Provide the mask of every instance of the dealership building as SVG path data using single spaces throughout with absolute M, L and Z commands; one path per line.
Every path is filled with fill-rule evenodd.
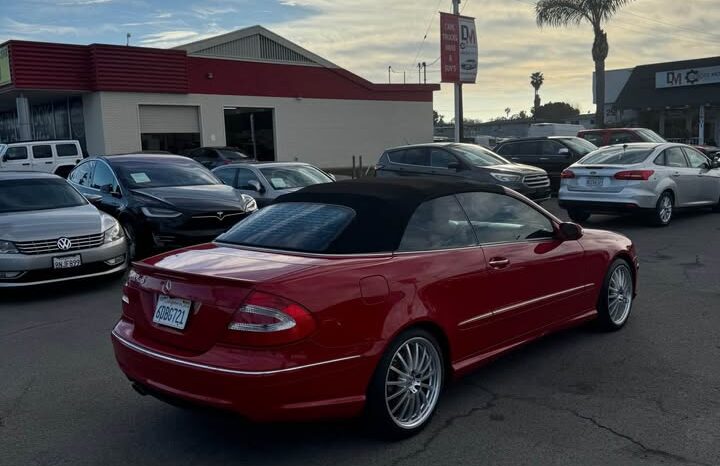
M 606 121 L 613 126 L 639 126 L 653 129 L 668 140 L 696 144 L 720 144 L 720 56 L 700 59 L 644 65 L 626 69 L 611 70 L 606 72 Z
M 329 168 L 351 166 L 353 156 L 363 156 L 367 165 L 375 162 L 385 147 L 433 140 L 433 92 L 439 90 L 439 85 L 374 84 L 261 27 L 255 26 L 170 49 L 161 49 L 94 44 L 85 46 L 12 40 L 0 46 L 0 142 L 37 139 L 78 139 L 89 155 L 113 154 L 155 150 L 178 152 L 197 146 L 236 146 L 262 160 L 305 161 Z

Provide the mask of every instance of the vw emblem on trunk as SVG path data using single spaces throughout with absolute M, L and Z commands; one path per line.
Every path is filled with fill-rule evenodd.
M 56 244 L 59 250 L 66 251 L 72 248 L 72 241 L 69 239 L 64 237 L 59 239 L 58 239 Z
M 172 284 L 171 281 L 167 280 L 169 281 L 164 282 L 161 289 L 162 293 L 166 295 L 169 294 L 172 288 Z

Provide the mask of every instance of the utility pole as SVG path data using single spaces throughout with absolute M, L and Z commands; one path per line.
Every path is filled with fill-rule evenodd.
M 422 83 L 421 76 L 421 71 L 422 63 L 419 62 L 417 65 L 418 71 L 418 84 L 420 84 Z
M 427 84 L 427 64 L 426 62 L 422 62 L 423 72 L 423 83 L 426 84 Z
M 388 66 L 388 84 L 391 84 L 391 75 L 392 67 L 390 66 Z
M 454 84 L 455 113 L 455 142 L 462 142 L 463 134 L 463 127 L 462 88 L 462 84 L 458 82 Z M 459 17 L 459 10 L 460 0 L 452 0 L 453 4 L 453 14 Z
M 129 33 L 126 33 L 126 46 L 129 46 L 130 39 L 131 37 L 131 33 L 127 32 Z
M 404 69 L 403 74 L 403 84 L 406 84 L 406 72 Z

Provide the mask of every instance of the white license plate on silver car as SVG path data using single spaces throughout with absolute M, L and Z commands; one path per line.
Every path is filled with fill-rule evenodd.
M 603 184 L 603 178 L 601 177 L 588 177 L 586 181 L 587 185 L 587 186 L 594 187 L 602 186 Z
M 162 325 L 182 330 L 185 328 L 192 304 L 189 300 L 168 297 L 164 295 L 159 295 L 153 318 L 153 322 Z
M 53 257 L 53 269 L 65 269 L 79 267 L 82 265 L 81 255 L 77 254 L 77 255 L 66 256 L 60 257 Z

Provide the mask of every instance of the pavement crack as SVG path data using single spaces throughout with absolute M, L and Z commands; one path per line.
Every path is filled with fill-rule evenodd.
M 55 325 L 66 323 L 77 319 L 75 318 L 70 318 L 54 321 L 43 322 L 25 327 L 13 331 L 8 333 L 0 334 L 0 338 L 12 336 L 21 333 L 39 328 L 42 328 Z
M 442 425 L 426 438 L 421 447 L 412 452 L 397 458 L 392 461 L 388 466 L 397 466 L 404 462 L 421 455 L 428 450 L 432 443 L 457 421 L 460 419 L 471 417 L 479 411 L 485 411 L 493 408 L 498 398 L 495 394 L 483 389 L 486 392 L 490 394 L 490 399 L 480 406 L 474 407 L 464 413 L 452 416 L 445 420 Z
M 711 466 L 710 463 L 706 463 L 690 459 L 664 450 L 648 447 L 645 444 L 629 435 L 623 433 L 616 430 L 611 427 L 601 423 L 591 416 L 586 416 L 572 409 L 564 408 L 567 411 L 579 418 L 590 422 L 597 427 L 629 442 L 640 448 L 644 452 L 653 455 L 658 456 L 684 464 L 692 464 L 706 466 Z

